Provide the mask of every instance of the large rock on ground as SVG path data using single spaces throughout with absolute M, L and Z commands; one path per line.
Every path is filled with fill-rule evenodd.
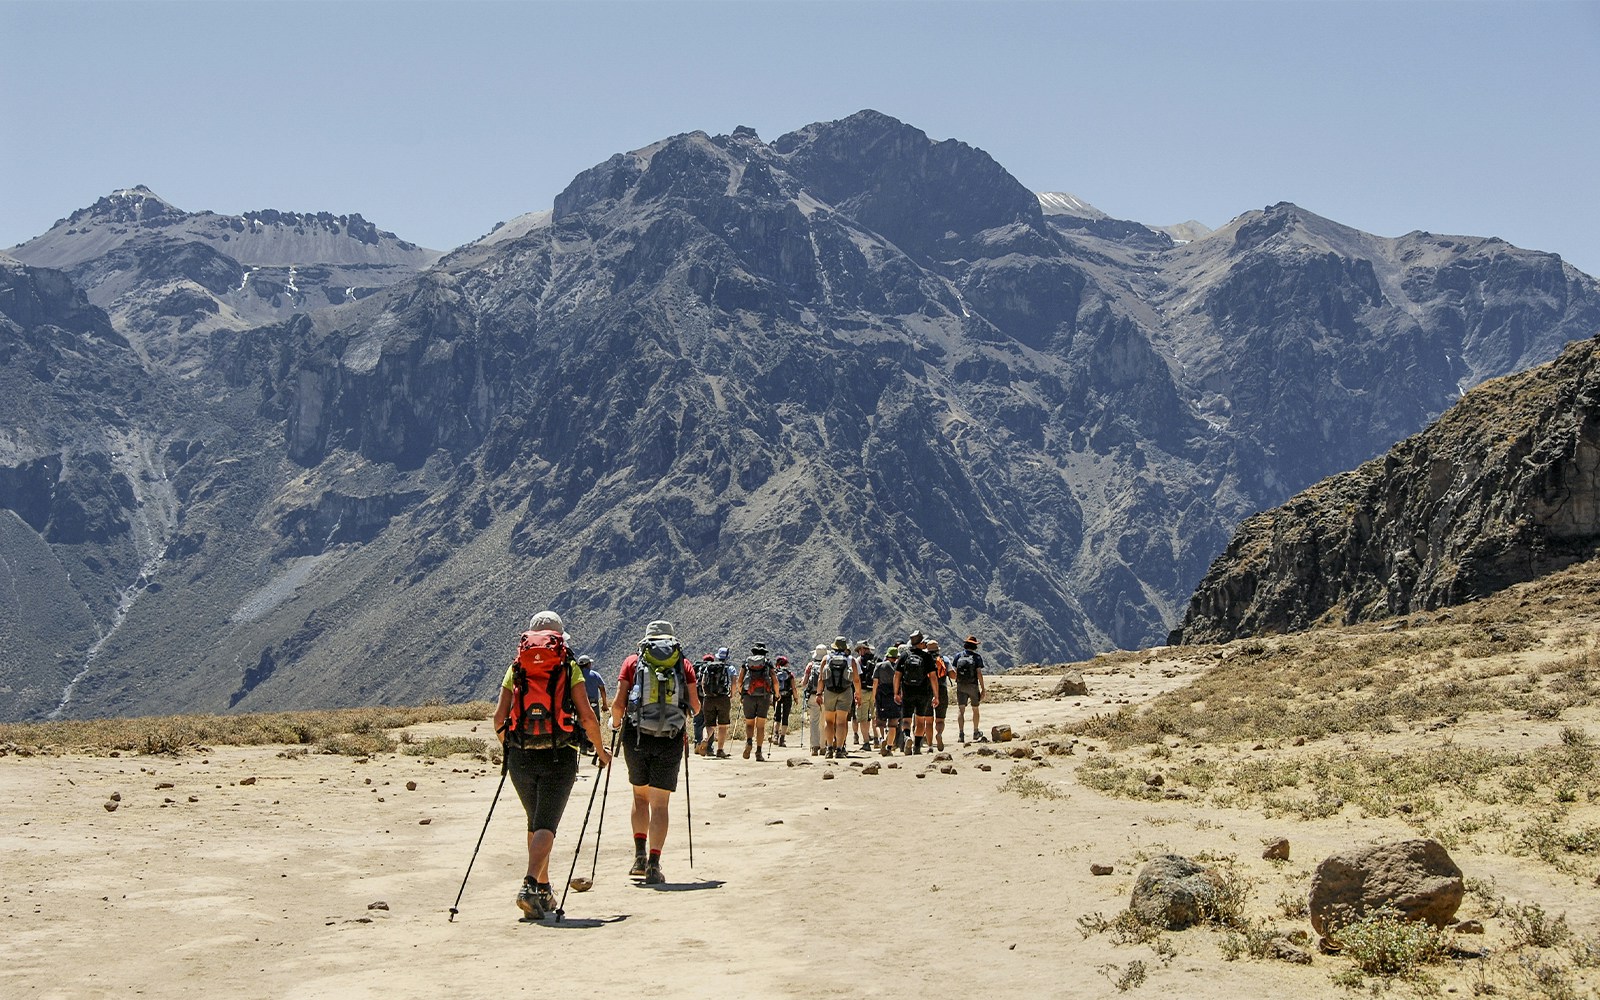
M 1330 856 L 1319 864 L 1312 877 L 1309 902 L 1310 917 L 1314 930 L 1325 937 L 1367 913 L 1387 906 L 1408 920 L 1424 920 L 1439 928 L 1450 923 L 1462 900 L 1465 891 L 1462 873 L 1439 842 L 1423 838 L 1364 846 Z
M 1153 859 L 1141 869 L 1133 888 L 1130 908 L 1141 923 L 1177 930 L 1205 921 L 1205 911 L 1216 903 L 1222 884 L 1220 875 L 1214 870 L 1181 855 L 1164 855 Z

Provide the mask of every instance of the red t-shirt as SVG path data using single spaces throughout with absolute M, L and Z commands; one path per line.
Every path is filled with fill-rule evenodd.
M 622 663 L 618 678 L 618 691 L 624 691 L 631 690 L 635 680 L 639 655 L 635 653 L 629 655 Z M 696 676 L 692 662 L 685 658 L 683 662 L 686 683 L 692 687 L 696 682 Z

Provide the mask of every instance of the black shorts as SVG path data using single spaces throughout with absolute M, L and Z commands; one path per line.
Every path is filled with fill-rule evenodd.
M 531 750 L 511 747 L 505 750 L 508 774 L 526 813 L 528 831 L 543 830 L 556 831 L 577 776 L 578 768 L 578 753 L 575 747 Z
M 771 694 L 744 694 L 742 698 L 741 707 L 745 720 L 765 719 L 771 708 L 772 698 Z
M 976 706 L 980 704 L 982 699 L 980 685 L 976 682 L 969 683 L 958 683 L 956 688 L 959 707 L 970 704 Z
M 902 716 L 924 718 L 933 716 L 933 693 L 931 689 L 926 689 L 919 692 L 907 692 L 903 690 L 903 697 Z
M 940 691 L 937 704 L 933 706 L 933 714 L 936 719 L 945 719 L 949 705 L 948 691 Z
M 683 736 L 665 737 L 640 734 L 631 724 L 625 723 L 619 739 L 625 758 L 630 784 L 675 791 L 684 748 Z
M 902 706 L 895 702 L 892 689 L 885 687 L 879 691 L 876 697 L 876 716 L 883 723 L 893 725 L 898 723 L 902 713 Z

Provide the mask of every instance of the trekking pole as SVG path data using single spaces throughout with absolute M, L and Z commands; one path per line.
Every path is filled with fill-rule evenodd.
M 596 795 L 601 785 L 600 779 L 596 778 L 591 790 L 591 795 L 575 848 L 573 860 L 569 872 L 569 877 L 563 891 L 561 900 L 555 911 L 557 922 L 561 922 L 564 918 L 564 903 L 573 882 L 577 864 L 582 851 L 582 843 L 593 808 Z
M 604 785 L 601 794 L 601 810 L 597 828 L 594 856 L 588 885 L 592 886 L 597 873 L 598 857 L 603 839 L 603 826 L 611 772 L 611 768 L 607 767 Z M 620 730 L 613 730 L 611 744 L 611 751 L 614 763 L 619 742 Z
M 473 866 L 477 857 L 488 828 L 496 804 L 503 788 L 508 771 L 508 761 L 505 748 L 502 746 L 502 774 L 484 824 L 465 874 L 454 905 L 449 908 L 449 922 L 453 922 L 455 917 L 459 913 L 458 907 Z
M 689 754 L 687 746 L 685 746 L 684 759 L 685 781 L 685 799 L 688 812 L 688 841 L 689 865 L 692 871 L 694 865 L 692 803 L 689 776 Z

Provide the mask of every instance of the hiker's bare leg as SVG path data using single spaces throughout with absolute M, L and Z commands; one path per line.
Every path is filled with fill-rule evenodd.
M 554 841 L 555 833 L 549 830 L 541 829 L 534 831 L 529 831 L 527 835 L 528 861 L 527 874 L 543 884 L 548 882 L 548 864 Z
M 646 787 L 648 807 L 648 840 L 649 850 L 661 851 L 668 830 L 669 820 L 668 804 L 671 794 L 669 790 Z

